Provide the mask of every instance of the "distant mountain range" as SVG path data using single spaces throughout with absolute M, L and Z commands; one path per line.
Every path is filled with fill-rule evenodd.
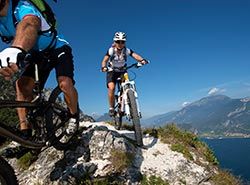
M 101 116 L 98 116 L 94 117 L 97 122 L 104 121 L 111 121 L 112 120 L 109 115 L 110 114 L 106 113 Z
M 181 128 L 195 132 L 202 136 L 224 137 L 250 137 L 250 98 L 233 99 L 227 96 L 223 95 L 215 95 L 211 96 L 205 97 L 199 100 L 189 104 L 180 110 L 176 111 L 172 111 L 165 114 L 157 115 L 147 119 L 142 119 L 141 123 L 143 127 L 157 127 L 165 125 L 171 123 L 175 123 Z M 94 118 L 98 121 L 111 121 L 109 116 L 106 112 L 104 115 Z
M 197 132 L 202 135 L 215 136 L 228 136 L 243 137 L 250 136 L 250 98 L 236 99 L 231 99 L 230 97 L 222 95 L 213 95 L 201 99 L 190 104 L 178 111 L 174 111 L 166 113 L 167 114 L 158 115 L 142 121 L 144 126 L 161 126 L 168 123 L 175 123 L 184 128 L 190 130 Z

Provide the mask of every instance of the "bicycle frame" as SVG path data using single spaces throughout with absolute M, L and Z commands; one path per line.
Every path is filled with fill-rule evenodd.
M 136 88 L 135 81 L 130 80 L 129 77 L 128 72 L 125 72 L 122 76 L 120 80 L 120 82 L 118 82 L 118 90 L 117 94 L 118 98 L 117 104 L 120 105 L 120 109 L 123 114 L 124 112 L 126 116 L 129 121 L 131 119 L 130 110 L 128 95 L 127 94 L 128 90 L 132 90 L 134 94 L 136 99 L 137 109 L 138 115 L 142 118 L 138 99 L 138 94 L 136 90 Z M 129 68 L 128 66 L 127 70 Z
M 30 122 L 35 130 L 39 134 L 38 137 L 43 140 L 35 141 L 26 140 L 21 137 L 21 133 L 19 129 L 12 129 L 12 127 L 7 125 L 3 123 L 0 123 L 0 136 L 8 138 L 19 143 L 24 146 L 28 148 L 35 149 L 40 149 L 45 146 L 50 146 L 54 144 L 55 137 L 54 132 L 62 126 L 67 122 L 69 118 L 66 112 L 59 113 L 62 111 L 62 107 L 55 102 L 54 101 L 54 97 L 57 97 L 61 92 L 60 88 L 57 86 L 52 92 L 49 99 L 45 100 L 41 95 L 35 97 L 36 100 L 32 102 L 20 101 L 4 100 L 0 100 L 0 108 L 27 108 L 29 111 L 27 118 Z M 47 112 L 51 108 L 60 112 L 55 113 L 61 118 L 61 122 L 50 130 L 45 133 L 42 128 L 49 126 L 46 120 L 43 123 L 44 117 Z M 37 134 L 36 137 L 37 139 Z
M 35 96 L 31 102 L 26 101 L 6 100 L 0 100 L 0 109 L 3 108 L 26 108 L 31 111 L 33 111 L 33 115 L 35 119 L 37 117 L 41 114 L 42 116 L 48 109 L 48 108 L 52 106 L 53 102 L 49 100 L 45 100 L 43 96 L 42 95 L 42 91 L 39 87 L 38 68 L 36 63 L 35 65 L 35 83 L 34 94 Z M 3 123 L 0 123 L 0 136 L 2 136 L 6 138 L 10 138 L 12 140 L 17 142 L 26 147 L 33 149 L 39 149 L 45 146 L 45 145 L 49 145 L 52 143 L 46 142 L 48 143 L 42 142 L 36 142 L 28 140 L 23 139 L 20 135 L 21 135 L 19 129 L 15 129 L 15 130 Z M 59 87 L 58 86 L 52 91 L 51 95 L 53 94 L 57 94 L 61 91 Z M 47 139 L 48 140 L 50 139 L 50 135 Z
M 120 87 L 121 89 L 119 90 L 123 93 L 119 96 L 121 96 L 121 102 L 119 102 L 121 105 L 121 112 L 124 112 L 128 120 L 130 120 L 131 119 L 129 103 L 127 91 L 128 93 L 128 90 L 132 90 L 134 93 L 136 99 L 137 109 L 138 114 L 140 117 L 141 119 L 141 113 L 138 98 L 138 94 L 136 90 L 135 81 L 130 81 L 129 78 L 128 73 L 125 73 L 123 76 L 125 81 L 121 83 Z M 118 94 L 120 93 L 119 91 Z M 119 97 L 118 99 L 120 99 Z
M 32 142 L 28 140 L 23 139 L 22 137 L 18 136 L 19 130 L 14 130 L 9 126 L 6 125 L 2 123 L 0 123 L 0 135 L 15 141 L 21 144 L 30 148 L 37 149 L 41 148 L 45 145 L 44 144 Z M 0 100 L 0 108 L 20 108 L 37 109 L 41 109 L 45 108 L 44 111 L 46 108 L 47 105 L 47 107 L 49 106 L 48 102 L 47 104 L 46 106 L 41 103 L 40 101 L 38 102 L 30 102 L 20 101 L 4 100 Z
M 32 109 L 38 108 L 42 106 L 41 101 L 37 101 L 41 98 L 41 91 L 39 87 L 38 68 L 37 64 L 35 64 L 35 93 L 36 95 L 34 99 L 30 102 L 24 101 L 4 100 L 0 100 L 0 109 L 3 108 L 27 108 Z M 44 146 L 44 144 L 36 143 L 32 142 L 28 140 L 23 139 L 22 137 L 18 136 L 18 130 L 15 130 L 15 131 L 11 128 L 2 123 L 0 123 L 0 135 L 13 140 L 23 145 L 31 148 L 36 149 L 40 148 Z

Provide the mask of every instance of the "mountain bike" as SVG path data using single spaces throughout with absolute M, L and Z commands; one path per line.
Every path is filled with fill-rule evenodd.
M 28 123 L 31 124 L 32 132 L 32 136 L 28 139 L 23 137 L 21 131 L 17 128 L 10 125 L 16 125 L 16 123 L 6 123 L 0 122 L 0 147 L 7 138 L 14 141 L 18 143 L 23 147 L 41 152 L 51 146 L 59 150 L 64 150 L 68 148 L 73 142 L 79 127 L 79 119 L 76 119 L 75 125 L 75 129 L 74 133 L 69 133 L 67 130 L 69 121 L 72 116 L 70 112 L 65 104 L 62 100 L 63 99 L 62 94 L 63 94 L 59 86 L 58 86 L 52 90 L 49 96 L 46 96 L 47 91 L 40 89 L 38 65 L 39 64 L 35 63 L 35 87 L 33 90 L 33 100 L 30 102 L 26 101 L 6 100 L 0 100 L 0 109 L 7 108 L 13 109 L 16 108 L 26 108 L 27 114 L 26 118 Z M 0 184 L 7 185 L 18 185 L 14 170 L 8 163 L 5 159 L 0 156 Z M 24 69 L 25 64 L 20 64 Z M 27 64 L 28 58 L 27 61 L 20 61 Z
M 119 71 L 124 71 L 120 78 L 117 79 L 117 92 L 115 96 L 116 103 L 115 104 L 115 114 L 113 118 L 114 121 L 117 129 L 120 130 L 122 126 L 122 121 L 124 116 L 126 117 L 128 121 L 132 121 L 135 134 L 135 139 L 138 146 L 143 146 L 143 136 L 141 128 L 140 119 L 142 117 L 138 100 L 138 95 L 136 90 L 135 81 L 129 79 L 129 76 L 127 70 L 134 67 L 138 68 L 142 66 L 142 64 L 138 63 L 131 64 L 133 65 L 122 67 L 124 68 L 119 68 Z M 116 71 L 116 68 L 112 69 Z
M 38 65 L 39 64 L 35 64 L 35 87 L 33 91 L 34 96 L 31 102 L 26 101 L 6 100 L 0 100 L 0 109 L 5 108 L 26 108 L 27 112 L 27 121 L 31 124 L 32 132 L 32 137 L 28 139 L 23 139 L 22 134 L 18 128 L 9 125 L 14 125 L 17 123 L 4 123 L 0 122 L 0 135 L 11 140 L 15 141 L 25 147 L 32 149 L 36 149 L 40 150 L 44 147 L 44 150 L 49 147 L 52 146 L 59 150 L 65 150 L 71 143 L 75 135 L 74 133 L 69 134 L 67 129 L 71 116 L 70 112 L 62 101 L 62 92 L 59 86 L 53 89 L 49 97 L 46 96 L 44 91 L 39 88 Z M 79 125 L 79 119 L 76 119 L 76 126 L 75 133 L 77 132 Z

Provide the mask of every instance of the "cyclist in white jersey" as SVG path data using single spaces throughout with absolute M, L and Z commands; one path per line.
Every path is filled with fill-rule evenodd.
M 109 107 L 110 105 L 109 111 L 109 115 L 112 117 L 115 113 L 114 109 L 115 101 L 115 95 L 114 97 L 115 91 L 115 87 L 117 79 L 118 78 L 125 72 L 122 68 L 126 65 L 127 57 L 130 56 L 142 64 L 147 64 L 148 62 L 147 60 L 143 58 L 132 50 L 126 47 L 126 34 L 122 32 L 116 32 L 113 39 L 114 43 L 113 43 L 112 47 L 110 47 L 103 59 L 101 64 L 102 68 L 101 67 L 102 72 L 107 72 L 107 83 L 108 91 Z

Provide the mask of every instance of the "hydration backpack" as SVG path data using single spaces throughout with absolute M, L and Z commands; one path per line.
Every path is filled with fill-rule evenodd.
M 125 62 L 127 61 L 127 49 L 125 46 L 122 50 L 122 52 Z M 114 61 L 113 60 L 115 56 L 115 52 L 116 52 L 114 48 L 112 46 L 113 50 L 113 53 L 110 57 L 110 61 Z
M 52 31 L 56 37 L 56 19 L 54 14 L 52 10 L 48 4 L 45 0 L 25 0 L 31 3 L 41 14 L 45 19 L 48 24 L 50 25 L 50 29 L 44 31 L 40 31 L 39 34 L 41 34 Z M 15 26 L 17 25 L 17 21 L 15 15 L 14 16 L 14 11 L 20 0 L 12 0 L 12 14 L 14 25 Z M 14 38 L 13 37 L 9 37 L 3 36 L 1 34 L 1 37 L 2 41 L 6 43 L 10 43 Z M 56 2 L 58 1 L 56 0 L 52 0 Z

